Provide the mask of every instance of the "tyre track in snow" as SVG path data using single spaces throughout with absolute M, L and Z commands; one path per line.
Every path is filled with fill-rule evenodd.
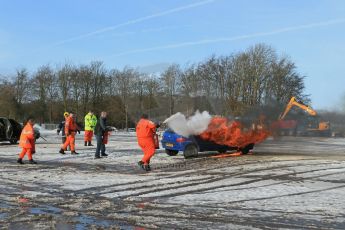
M 169 198 L 191 194 L 191 193 L 196 194 L 205 194 L 206 191 L 211 191 L 217 189 L 247 185 L 254 183 L 261 182 L 266 180 L 270 180 L 281 179 L 282 175 L 284 177 L 291 175 L 295 175 L 295 173 L 289 173 L 287 174 L 272 176 L 267 176 L 263 178 L 256 179 L 228 185 L 216 185 L 214 186 L 210 185 L 209 187 L 201 188 L 197 188 L 198 185 L 210 184 L 215 182 L 224 181 L 233 177 L 231 176 L 223 177 L 212 179 L 204 183 L 192 183 L 189 185 L 187 184 L 183 186 L 177 186 L 174 188 L 170 188 L 164 189 L 166 188 L 153 189 L 149 191 L 140 192 L 126 196 L 122 196 L 122 198 L 126 198 L 134 196 L 140 196 L 160 192 L 170 192 L 166 195 L 159 195 L 155 196 L 153 195 L 149 197 L 159 199 L 165 198 Z M 287 181 L 289 182 L 304 181 L 304 178 L 296 179 L 292 178 Z M 306 173 L 322 171 L 327 169 L 320 169 L 318 170 L 310 170 L 299 173 Z M 172 191 L 180 188 L 191 188 L 186 191 Z M 340 173 L 331 173 L 327 175 L 335 175 Z M 285 181 L 277 184 L 287 183 L 286 179 Z M 333 169 L 344 169 L 338 167 L 336 168 L 330 168 Z M 245 192 L 246 188 L 244 188 L 242 192 Z M 343 173 L 345 172 L 340 172 Z M 315 176 L 318 177 L 320 176 Z
M 153 162 L 153 172 L 147 173 L 140 171 L 137 167 L 127 163 L 114 163 L 117 159 L 110 159 L 114 162 L 102 166 L 103 162 L 95 164 L 91 162 L 74 162 L 44 161 L 36 167 L 44 172 L 73 174 L 75 172 L 89 174 L 101 172 L 105 176 L 130 176 L 127 182 L 96 186 L 79 189 L 63 189 L 63 185 L 55 184 L 54 189 L 49 190 L 48 186 L 53 185 L 46 181 L 33 180 L 29 181 L 14 178 L 18 175 L 13 175 L 2 180 L 4 186 L 9 185 L 13 189 L 20 191 L 39 191 L 48 193 L 52 196 L 39 196 L 29 202 L 33 205 L 46 209 L 48 204 L 60 209 L 62 215 L 66 212 L 78 213 L 82 211 L 84 215 L 107 221 L 114 220 L 122 220 L 133 225 L 162 228 L 175 228 L 177 222 L 181 228 L 193 229 L 197 227 L 212 228 L 219 227 L 228 228 L 230 223 L 245 228 L 250 226 L 265 229 L 274 229 L 281 228 L 300 229 L 304 228 L 315 229 L 344 229 L 344 226 L 334 220 L 327 222 L 321 222 L 325 217 L 320 214 L 310 213 L 287 212 L 272 210 L 251 209 L 250 213 L 246 215 L 246 209 L 238 207 L 247 202 L 262 202 L 266 200 L 301 196 L 345 189 L 343 183 L 332 178 L 343 173 L 343 162 L 328 160 L 326 155 L 320 156 L 305 154 L 294 154 L 303 159 L 297 160 L 284 159 L 285 154 L 280 153 L 283 159 L 277 160 L 276 155 L 263 153 L 258 155 L 235 158 L 216 159 L 206 158 L 190 159 L 186 160 L 179 158 L 170 162 L 159 164 L 156 169 Z M 273 180 L 278 182 L 261 185 L 268 188 L 278 185 L 307 181 L 315 181 L 320 180 L 338 184 L 335 186 L 331 184 L 327 188 L 313 189 L 306 191 L 285 193 L 263 197 L 257 196 L 220 203 L 211 203 L 207 205 L 195 203 L 188 204 L 168 203 L 166 199 L 192 194 L 197 197 L 214 192 L 214 189 L 227 189 L 226 192 L 237 191 L 244 193 L 253 188 L 259 188 L 255 183 Z M 33 167 L 28 165 L 22 166 L 13 165 L 13 161 L 8 160 L 6 164 L 0 164 L 12 172 L 18 169 L 21 173 L 30 173 Z M 123 193 L 127 191 L 134 191 L 134 193 L 120 196 L 115 198 L 108 198 L 103 195 Z M 18 220 L 14 208 L 12 220 Z M 224 181 L 223 187 L 217 188 L 216 184 Z M 146 225 L 143 216 L 147 217 L 147 221 L 154 224 Z M 267 213 L 278 213 L 272 217 L 268 217 Z M 234 178 L 243 181 L 231 183 Z M 79 159 L 89 159 L 88 156 L 83 156 Z M 126 156 L 133 151 L 129 150 Z M 312 215 L 316 218 L 308 218 Z M 182 189 L 186 189 L 183 194 Z M 177 182 L 181 179 L 182 183 Z
M 268 168 L 266 167 L 262 169 L 247 170 L 246 172 L 234 173 L 230 175 L 226 176 L 225 175 L 221 176 L 224 173 L 217 173 L 217 177 L 210 179 L 209 178 L 198 180 L 187 182 L 185 182 L 181 185 L 172 188 L 170 185 L 176 184 L 176 182 L 162 183 L 158 183 L 159 188 L 155 189 L 156 185 L 144 185 L 149 183 L 151 179 L 140 181 L 136 181 L 128 183 L 117 184 L 107 185 L 109 186 L 95 187 L 73 191 L 74 192 L 79 194 L 83 193 L 87 195 L 86 191 L 90 190 L 94 193 L 101 194 L 105 194 L 115 192 L 122 192 L 128 190 L 133 190 L 149 188 L 153 186 L 154 189 L 143 192 L 135 193 L 131 195 L 123 197 L 126 198 L 132 196 L 138 196 L 157 192 L 168 191 L 173 189 L 193 187 L 207 183 L 211 183 L 220 181 L 241 176 L 252 173 L 270 171 L 277 169 L 286 169 L 291 167 L 302 166 L 308 166 L 324 165 L 324 163 L 320 164 L 315 164 L 314 163 L 310 164 L 282 165 Z M 201 190 L 191 190 L 187 192 L 175 195 L 181 195 L 188 194 L 188 192 L 196 192 L 198 193 L 220 188 L 227 187 L 225 186 L 216 186 Z M 198 172 L 192 173 L 195 175 L 204 175 L 210 170 L 216 169 L 213 166 L 212 168 L 200 170 L 195 170 Z M 103 192 L 109 188 L 122 186 L 130 184 L 137 185 L 132 187 L 127 187 L 123 189 L 117 189 Z M 229 186 L 236 186 L 248 184 L 258 182 L 264 179 L 258 179 Z M 41 187 L 45 188 L 48 184 L 39 183 L 31 190 L 35 190 L 35 187 Z M 266 177 L 265 180 L 276 179 L 280 177 L 280 175 L 276 176 Z M 320 170 L 310 170 L 303 172 L 298 172 L 298 174 L 318 171 Z M 215 167 L 217 169 L 230 167 L 227 164 L 222 167 Z M 19 181 L 19 180 L 15 183 L 27 183 L 27 181 Z M 290 174 L 286 174 L 283 176 L 290 176 L 296 173 L 291 173 Z M 66 193 L 68 191 L 64 189 L 62 193 Z M 178 178 L 177 175 L 173 175 L 175 179 Z M 50 189 L 44 192 L 52 192 Z M 57 185 L 54 189 L 59 189 Z M 168 178 L 166 177 L 162 177 L 163 179 Z M 169 186 L 165 189 L 164 186 Z M 337 168 L 330 168 L 333 169 L 339 169 Z M 332 162 L 329 164 L 333 164 Z M 191 174 L 187 175 L 191 176 Z

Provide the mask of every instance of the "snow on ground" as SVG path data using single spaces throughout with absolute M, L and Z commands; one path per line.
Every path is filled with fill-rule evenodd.
M 254 148 L 254 154 L 239 157 L 209 158 L 213 153 L 202 153 L 198 158 L 186 159 L 180 154 L 174 157 L 168 156 L 160 149 L 151 161 L 153 171 L 148 173 L 141 170 L 137 165 L 142 156 L 133 132 L 117 132 L 111 135 L 107 150 L 109 156 L 98 160 L 94 159 L 95 147 L 83 147 L 83 134 L 77 135 L 77 156 L 68 154 L 64 155 L 57 154 L 61 144 L 61 136 L 56 135 L 56 130 L 50 131 L 41 129 L 42 136 L 47 140 L 39 139 L 37 143 L 37 152 L 34 156 L 39 165 L 17 165 L 16 160 L 20 150 L 17 146 L 0 143 L 0 226 L 6 229 L 38 228 L 42 229 L 61 228 L 59 229 L 109 228 L 113 226 L 123 229 L 132 229 L 138 227 L 150 228 L 219 229 L 275 229 L 279 228 L 296 229 L 345 229 L 345 202 L 343 198 L 345 191 L 345 139 L 311 138 L 297 138 L 287 137 L 280 140 L 270 139 Z

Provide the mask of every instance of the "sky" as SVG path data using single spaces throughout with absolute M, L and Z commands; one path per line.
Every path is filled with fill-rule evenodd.
M 9 76 L 19 68 L 26 68 L 32 72 L 42 65 L 49 64 L 53 66 L 69 62 L 76 64 L 86 64 L 96 60 L 103 61 L 107 68 L 116 68 L 121 69 L 126 66 L 137 67 L 146 71 L 161 71 L 173 62 L 183 66 L 202 61 L 213 55 L 227 55 L 245 50 L 258 43 L 264 43 L 271 46 L 281 55 L 288 55 L 296 65 L 298 72 L 305 77 L 306 93 L 309 94 L 315 109 L 337 109 L 342 105 L 345 98 L 345 1 L 340 0 L 187 0 L 49 0 L 26 1 L 22 0 L 0 0 L 0 75 Z

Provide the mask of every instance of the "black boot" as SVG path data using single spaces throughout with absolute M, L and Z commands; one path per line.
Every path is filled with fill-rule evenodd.
M 105 153 L 102 153 L 101 156 L 103 157 L 107 157 L 109 155 Z
M 37 164 L 37 162 L 32 159 L 28 161 L 30 162 L 28 163 L 33 164 Z
M 59 153 L 61 154 L 65 154 L 64 150 L 62 149 L 60 149 Z
M 93 146 L 91 143 L 91 141 L 89 141 L 88 144 L 88 146 Z
M 146 164 L 148 165 L 143 165 L 143 169 L 146 171 L 151 171 L 150 165 Z
M 80 153 L 74 152 L 76 151 L 71 151 L 71 154 L 74 155 L 78 155 Z
M 22 164 L 24 164 L 22 160 L 22 158 L 18 158 L 17 163 Z
M 99 155 L 95 155 L 95 159 L 100 159 L 101 157 Z
M 84 141 L 84 146 L 87 146 L 87 141 Z

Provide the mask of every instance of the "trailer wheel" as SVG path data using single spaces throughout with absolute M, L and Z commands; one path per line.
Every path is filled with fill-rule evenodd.
M 166 151 L 167 155 L 172 156 L 176 156 L 178 153 L 178 151 L 176 150 L 165 149 L 165 153 Z
M 193 144 L 190 144 L 186 146 L 183 153 L 185 158 L 188 159 L 186 158 L 197 157 L 198 155 L 198 150 L 197 146 Z

